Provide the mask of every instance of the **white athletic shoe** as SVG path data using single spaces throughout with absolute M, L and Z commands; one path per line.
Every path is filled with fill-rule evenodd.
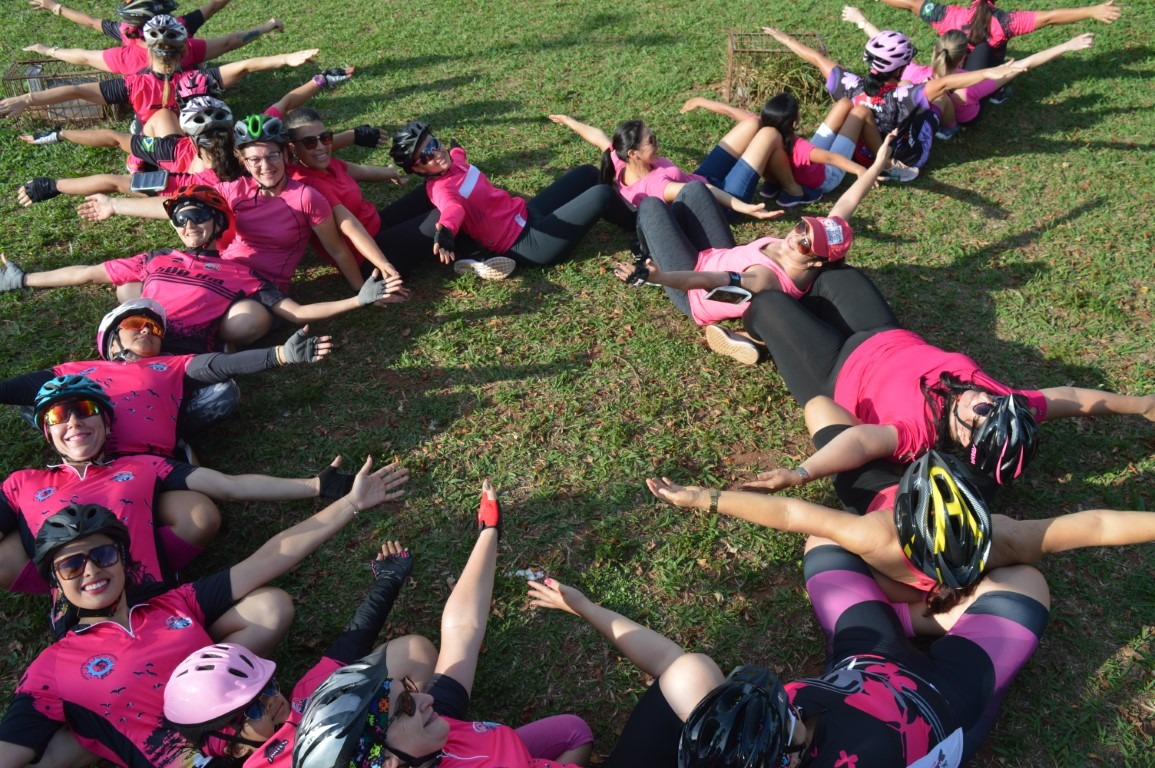
M 513 273 L 516 267 L 516 263 L 512 258 L 497 256 L 481 261 L 469 259 L 459 259 L 454 262 L 454 271 L 458 274 L 472 274 L 483 280 L 503 280 Z
M 719 354 L 730 357 L 745 365 L 755 365 L 760 361 L 761 353 L 757 345 L 751 340 L 739 334 L 730 332 L 718 325 L 708 325 L 705 329 L 705 338 L 710 349 Z

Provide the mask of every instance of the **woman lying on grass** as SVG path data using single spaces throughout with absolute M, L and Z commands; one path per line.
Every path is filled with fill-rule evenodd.
M 909 466 L 900 478 L 887 468 L 864 467 L 839 477 L 843 487 L 880 481 L 892 483 L 880 489 L 863 516 L 787 497 L 680 486 L 664 478 L 645 481 L 654 496 L 675 506 L 713 511 L 778 530 L 826 538 L 860 557 L 881 577 L 913 589 L 897 590 L 884 583 L 885 591 L 901 603 L 925 602 L 927 615 L 946 612 L 971 593 L 989 571 L 1003 566 L 1038 563 L 1045 555 L 1088 547 L 1119 546 L 1155 542 L 1155 512 L 1092 509 L 1039 520 L 1016 520 L 990 511 L 967 466 L 956 457 L 931 451 Z M 820 409 L 837 418 L 850 415 L 826 398 L 817 398 L 807 407 L 808 424 L 821 430 L 828 426 L 817 414 Z M 907 606 L 899 615 L 910 614 Z
M 559 768 L 584 765 L 592 747 L 592 734 L 583 720 L 569 714 L 541 719 L 515 730 L 502 724 L 466 720 L 479 654 L 483 641 L 491 604 L 502 515 L 493 487 L 485 480 L 478 517 L 478 536 L 468 559 L 445 604 L 441 625 L 441 638 L 431 683 L 423 688 L 377 654 L 337 670 L 313 694 L 299 726 L 293 756 L 293 768 L 333 768 L 338 765 L 359 768 L 417 768 L 430 765 L 442 768 Z
M 772 148 L 772 131 L 763 127 L 759 118 L 745 111 L 717 102 L 691 99 L 683 106 L 682 113 L 702 107 L 731 118 L 735 124 L 710 151 L 693 173 L 686 173 L 667 158 L 659 155 L 657 135 L 641 120 L 631 120 L 621 123 L 610 138 L 602 131 L 563 114 L 549 115 L 551 121 L 569 128 L 602 152 L 600 175 L 602 184 L 611 185 L 631 208 L 636 208 L 644 198 L 653 197 L 671 203 L 687 182 L 698 181 L 706 183 L 715 199 L 725 208 L 760 219 L 774 218 L 782 214 L 765 210 L 765 205 L 751 202 Z
M 778 469 L 764 476 L 763 490 L 774 491 L 861 466 L 876 458 L 908 463 L 932 448 L 961 456 L 1002 485 L 1021 475 L 1037 450 L 1038 422 L 1049 419 L 1115 414 L 1140 414 L 1155 422 L 1155 395 L 1133 396 L 1067 386 L 1033 390 L 1017 390 L 992 378 L 970 357 L 933 346 L 915 332 L 904 329 L 873 282 L 857 269 L 841 264 L 821 271 L 807 295 L 797 300 L 779 292 L 764 291 L 753 298 L 743 318 L 746 331 L 765 344 L 792 395 L 801 406 L 818 396 L 831 397 L 859 421 L 793 470 Z
M 705 328 L 706 339 L 711 349 L 749 365 L 758 362 L 761 350 L 749 337 L 723 329 L 717 322 L 742 317 L 752 296 L 764 291 L 778 291 L 796 299 L 806 295 L 819 272 L 832 262 L 844 259 L 854 239 L 848 220 L 875 182 L 888 159 L 886 150 L 893 136 L 888 136 L 874 164 L 843 194 L 826 217 L 803 217 L 785 239 L 765 237 L 740 246 L 736 245 L 726 216 L 706 186 L 700 182 L 686 183 L 669 206 L 656 197 L 643 199 L 639 208 L 638 233 L 643 253 L 648 257 L 641 266 L 619 263 L 614 273 L 627 284 L 639 285 L 645 282 L 662 286 L 675 306 Z
M 1048 621 L 1049 591 L 1041 573 L 1025 565 L 994 570 L 977 591 L 950 614 L 917 618 L 917 630 L 941 636 L 924 652 L 916 649 L 863 560 L 828 541 L 811 537 L 803 563 L 808 594 L 827 641 L 822 673 L 782 684 L 772 672 L 760 666 L 739 666 L 726 678 L 710 656 L 687 652 L 669 639 L 587 599 L 583 594 L 551 579 L 529 583 L 531 605 L 577 614 L 613 642 L 617 649 L 654 681 L 635 707 L 603 768 L 797 768 L 801 766 L 898 766 L 956 768 L 972 755 L 988 735 L 1009 685 L 1036 648 Z

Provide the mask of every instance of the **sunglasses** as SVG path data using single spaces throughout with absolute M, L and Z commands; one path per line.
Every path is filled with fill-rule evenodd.
M 391 713 L 385 729 L 401 715 L 412 716 L 416 713 L 417 706 L 412 694 L 420 691 L 418 685 L 407 676 L 400 680 L 404 688 L 399 695 L 396 704 L 396 710 Z
M 175 228 L 182 228 L 188 224 L 201 225 L 213 220 L 215 213 L 206 209 L 194 206 L 188 206 L 176 212 L 171 216 L 171 222 Z
M 987 417 L 995 410 L 996 406 L 994 403 L 985 402 L 981 402 L 972 406 L 972 410 L 976 416 L 983 417 Z
M 105 544 L 94 548 L 86 552 L 74 554 L 53 562 L 53 569 L 59 579 L 65 581 L 74 580 L 82 575 L 88 562 L 92 562 L 96 566 L 102 568 L 114 565 L 120 561 L 120 550 L 116 544 Z
M 332 131 L 326 130 L 315 136 L 308 136 L 293 140 L 294 143 L 302 145 L 304 149 L 309 150 L 315 149 L 319 143 L 328 146 L 332 145 L 334 138 Z
M 430 137 L 428 142 L 422 150 L 416 155 L 415 162 L 426 163 L 431 161 L 442 148 L 440 141 L 435 137 Z
M 269 699 L 278 696 L 280 692 L 279 686 L 274 678 L 271 678 L 257 698 L 250 703 L 243 713 L 244 718 L 251 721 L 259 721 L 265 717 L 268 709 L 265 702 Z
M 137 333 L 147 329 L 151 335 L 163 338 L 165 334 L 163 327 L 154 320 L 146 317 L 136 316 L 127 318 L 119 324 L 119 329 Z
M 67 402 L 55 404 L 45 411 L 43 415 L 43 425 L 49 427 L 66 422 L 74 414 L 78 419 L 82 419 L 101 414 L 102 410 L 101 404 L 92 400 L 76 400 Z
M 794 228 L 794 233 L 800 236 L 797 242 L 799 252 L 804 256 L 808 256 L 812 254 L 812 242 L 809 235 L 809 229 L 808 224 L 804 221 L 799 221 Z

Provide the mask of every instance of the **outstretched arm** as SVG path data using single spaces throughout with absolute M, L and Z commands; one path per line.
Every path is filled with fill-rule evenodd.
M 229 570 L 233 597 L 239 599 L 296 566 L 360 513 L 384 502 L 399 499 L 404 492 L 398 489 L 408 480 L 408 471 L 395 462 L 373 472 L 370 456 L 357 474 L 351 492 L 306 520 L 272 537 L 253 554 Z
M 865 557 L 879 551 L 897 547 L 897 534 L 893 526 L 877 516 L 859 516 L 843 511 L 832 509 L 794 498 L 743 492 L 732 492 L 696 487 L 682 487 L 665 478 L 651 478 L 646 480 L 647 487 L 658 498 L 677 507 L 705 510 L 715 509 L 718 513 L 777 530 L 827 538 L 853 553 Z
M 303 105 L 325 88 L 336 83 L 351 78 L 356 68 L 349 67 L 347 68 L 332 68 L 314 76 L 304 83 L 285 94 L 282 98 L 273 104 L 271 108 L 277 110 L 284 115 Z M 352 143 L 352 131 L 348 142 Z M 333 150 L 342 148 L 334 145 Z
M 401 277 L 395 275 L 382 279 L 378 271 L 374 270 L 369 279 L 364 281 L 357 295 L 344 299 L 302 305 L 290 298 L 285 298 L 273 307 L 274 313 L 296 324 L 301 324 L 325 319 L 372 304 L 380 305 L 407 301 L 410 294 L 402 285 Z
M 898 434 L 896 428 L 890 425 L 859 424 L 842 432 L 829 443 L 799 465 L 798 469 L 779 468 L 758 474 L 757 480 L 742 484 L 741 489 L 758 492 L 772 492 L 799 485 L 820 478 L 859 467 L 873 460 L 889 458 L 897 448 Z
M 891 145 L 896 136 L 896 132 L 892 131 L 885 138 L 871 166 L 857 178 L 855 182 L 843 193 L 829 212 L 828 216 L 838 216 L 844 219 L 849 219 L 867 194 L 874 186 L 880 173 L 885 169 L 889 162 Z
M 906 10 L 918 16 L 922 4 L 922 0 L 882 0 L 886 5 L 903 10 Z
M 1071 387 L 1055 387 L 1041 390 L 1047 404 L 1046 420 L 1084 416 L 1113 415 L 1142 415 L 1149 420 L 1155 421 L 1155 395 L 1139 396 L 1125 395 L 1104 391 Z
M 850 6 L 844 6 L 841 15 L 842 20 L 855 24 L 857 28 L 863 31 L 868 37 L 872 38 L 879 34 L 880 30 L 874 25 L 868 21 L 864 14 L 859 8 Z
M 977 70 L 973 72 L 961 71 L 939 78 L 935 78 L 927 82 L 924 87 L 924 93 L 928 102 L 933 102 L 947 92 L 976 85 L 984 80 L 993 80 L 1001 82 L 1005 82 L 1026 71 L 1027 67 L 1021 61 L 1009 60 L 1003 64 L 992 68 Z
M 499 527 L 487 527 L 480 531 L 469 558 L 443 609 L 441 625 L 441 640 L 435 673 L 448 675 L 461 684 L 467 693 L 471 691 L 475 676 L 478 657 L 486 629 L 493 589 L 499 533 Z M 496 492 L 487 478 L 482 485 L 482 506 L 497 504 Z
M 62 129 L 29 134 L 21 134 L 18 138 L 29 143 L 45 145 L 62 142 L 66 142 L 84 146 L 114 148 L 119 149 L 127 153 L 131 153 L 131 134 L 107 129 L 76 130 L 70 129 Z
M 366 259 L 386 277 L 395 276 L 400 278 L 400 275 L 381 250 L 374 239 L 354 215 L 344 205 L 335 205 L 333 209 L 333 217 L 337 231 Z M 361 284 L 359 269 L 358 272 L 358 283 L 351 286 L 359 290 Z
M 15 117 L 30 107 L 56 104 L 71 100 L 80 99 L 100 105 L 107 104 L 100 90 L 99 83 L 86 83 L 78 85 L 65 85 L 52 88 L 42 91 L 32 92 L 7 98 L 0 101 L 0 117 Z
M 92 284 L 108 284 L 112 282 L 103 264 L 91 265 L 73 265 L 43 272 L 23 273 L 17 265 L 10 263 L 4 255 L 0 253 L 0 284 L 10 282 L 19 275 L 22 287 L 37 288 L 46 288 Z M 0 285 L 0 290 L 8 289 Z
M 318 53 L 320 49 L 307 49 L 301 51 L 285 54 L 253 58 L 227 64 L 220 66 L 221 78 L 221 85 L 225 88 L 234 87 L 245 75 L 255 72 L 270 70 L 285 67 L 297 67 L 311 60 Z
M 266 23 L 246 31 L 238 31 L 226 36 L 205 40 L 206 46 L 205 60 L 211 60 L 232 51 L 240 48 L 273 31 L 283 31 L 285 27 L 283 22 L 275 18 L 270 18 Z
M 709 290 L 730 284 L 729 272 L 704 272 L 688 270 L 672 271 L 662 271 L 652 259 L 647 259 L 645 264 L 648 274 L 645 279 L 649 283 L 684 291 L 695 290 Z M 741 272 L 740 287 L 752 293 L 776 289 L 780 287 L 777 277 L 769 268 L 759 265 L 754 265 Z M 634 274 L 636 267 L 635 262 L 624 262 L 615 265 L 615 275 L 625 282 Z
M 199 9 L 205 22 L 212 18 L 215 14 L 227 6 L 230 0 L 213 0 Z
M 77 206 L 77 213 L 86 220 L 95 222 L 105 220 L 115 215 L 123 215 L 151 219 L 167 220 L 168 216 L 165 210 L 163 197 L 141 198 L 113 198 L 103 194 L 87 195 L 85 202 Z
M 803 44 L 777 29 L 770 27 L 762 27 L 762 32 L 774 38 L 798 56 L 819 69 L 824 79 L 828 78 L 831 71 L 836 65 L 836 63 L 818 51 Z
M 757 116 L 745 110 L 722 102 L 698 97 L 693 97 L 686 101 L 680 110 L 681 115 L 699 109 L 705 109 L 714 113 L 727 117 L 736 122 Z
M 612 141 L 602 130 L 583 123 L 567 115 L 561 114 L 553 114 L 548 117 L 554 123 L 568 127 L 589 143 L 603 152 L 611 147 Z
M 49 46 L 37 43 L 26 47 L 23 50 L 75 65 L 88 67 L 105 72 L 112 72 L 103 59 L 103 51 L 77 48 L 63 48 L 55 45 Z
M 273 501 L 318 498 L 338 499 L 351 490 L 353 476 L 339 473 L 341 457 L 337 457 L 319 476 L 311 478 L 283 478 L 257 474 L 230 475 L 200 466 L 187 476 L 186 483 L 189 490 L 198 491 L 216 500 Z
M 79 11 L 64 6 L 54 0 L 30 0 L 30 4 L 34 10 L 47 10 L 72 22 L 92 29 L 98 32 L 103 32 L 102 20 Z
M 1035 28 L 1040 29 L 1046 26 L 1075 23 L 1087 20 L 1093 20 L 1110 24 L 1119 18 L 1122 10 L 1114 4 L 1114 0 L 1102 4 L 1080 8 L 1059 9 L 1035 12 Z
M 1095 509 L 1078 512 L 1041 520 L 1017 520 L 1001 515 L 993 515 L 991 568 L 1007 565 L 1035 563 L 1047 554 L 1088 547 L 1135 545 L 1155 541 L 1155 512 L 1125 511 Z

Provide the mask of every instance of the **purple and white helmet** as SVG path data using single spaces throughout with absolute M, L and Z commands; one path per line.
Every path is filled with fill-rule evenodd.
M 900 32 L 889 30 L 880 32 L 869 40 L 864 50 L 863 59 L 869 66 L 872 73 L 881 75 L 896 72 L 904 67 L 912 61 L 917 50 L 908 36 Z

